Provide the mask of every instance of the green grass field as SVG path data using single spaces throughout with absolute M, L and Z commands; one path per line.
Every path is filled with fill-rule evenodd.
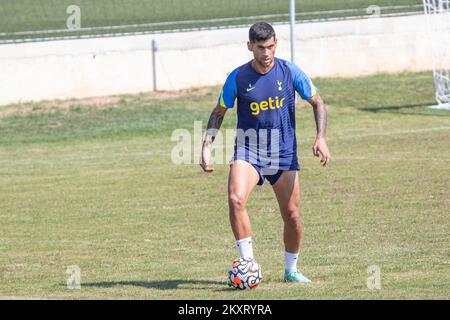
M 255 16 L 279 14 L 289 14 L 289 0 L 278 1 L 268 0 L 251 0 L 244 2 L 237 0 L 172 0 L 164 1 L 142 0 L 26 0 L 2 0 L 0 4 L 0 41 L 47 37 L 128 32 L 148 32 L 186 28 L 226 26 L 249 24 L 261 19 L 246 19 L 250 16 Z M 422 0 L 352 0 L 346 1 L 324 0 L 296 0 L 296 12 L 309 15 L 299 15 L 298 20 L 366 15 L 365 9 L 372 5 L 377 5 L 381 7 L 392 6 L 407 6 L 422 5 Z M 91 30 L 78 32 L 62 33 L 12 34 L 19 32 L 50 30 L 62 30 L 67 29 L 66 21 L 69 16 L 66 11 L 69 5 L 78 5 L 81 10 L 81 28 L 157 23 L 164 22 L 191 21 L 193 22 L 171 25 L 150 25 L 138 27 L 125 27 L 112 30 Z M 381 14 L 400 12 L 421 11 L 420 8 L 400 8 L 382 9 Z M 315 11 L 343 10 L 344 9 L 364 9 L 358 12 L 348 12 L 308 14 Z M 288 22 L 288 16 L 265 18 L 269 22 Z M 206 19 L 234 18 L 241 17 L 243 18 L 231 21 L 200 22 Z
M 301 104 L 297 112 L 301 186 L 304 229 L 300 268 L 313 282 L 310 286 L 282 283 L 284 263 L 281 219 L 273 192 L 268 185 L 256 189 L 250 200 L 249 211 L 254 231 L 254 251 L 263 271 L 263 282 L 255 291 L 237 292 L 224 284 L 228 265 L 237 255 L 228 218 L 226 186 L 229 165 L 216 165 L 216 172 L 210 175 L 203 173 L 198 165 L 173 165 L 170 156 L 176 142 L 170 140 L 173 129 L 184 128 L 192 131 L 194 121 L 202 121 L 205 126 L 219 91 L 218 87 L 170 93 L 132 95 L 80 101 L 54 101 L 0 107 L 0 297 L 119 299 L 450 299 L 449 251 L 450 173 L 450 112 L 426 109 L 435 100 L 431 72 L 414 74 L 383 75 L 351 79 L 314 79 L 330 109 L 328 136 L 333 158 L 331 166 L 324 170 L 310 152 L 316 130 L 311 109 Z M 81 290 L 66 288 L 67 268 L 76 264 L 81 270 Z M 368 267 L 373 265 L 381 268 L 381 290 L 367 289 Z M 236 111 L 229 111 L 222 128 L 234 128 L 236 119 Z

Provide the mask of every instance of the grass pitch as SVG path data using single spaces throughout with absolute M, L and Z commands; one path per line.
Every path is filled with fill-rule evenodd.
M 450 299 L 449 253 L 450 171 L 450 112 L 426 109 L 434 103 L 432 75 L 428 73 L 384 75 L 352 79 L 314 79 L 330 109 L 328 137 L 333 159 L 330 167 L 324 170 L 310 152 L 316 131 L 311 108 L 302 103 L 297 110 L 297 128 L 300 161 L 301 207 L 304 224 L 303 242 L 299 267 L 314 283 L 306 286 L 283 283 L 283 267 L 282 223 L 273 191 L 266 185 L 255 190 L 250 200 L 249 211 L 254 232 L 254 251 L 263 271 L 263 281 L 255 291 L 238 292 L 224 285 L 228 265 L 237 254 L 228 220 L 226 184 L 229 165 L 216 165 L 216 172 L 210 175 L 203 173 L 198 165 L 173 165 L 170 156 L 175 143 L 170 138 L 174 129 L 183 128 L 193 131 L 193 121 L 202 121 L 205 126 L 219 91 L 217 87 L 171 93 L 146 94 L 79 101 L 54 101 L 0 107 L 0 297 L 122 299 Z M 81 289 L 68 289 L 66 269 L 73 264 L 81 269 Z M 375 265 L 381 270 L 381 290 L 371 290 L 367 288 L 368 268 Z M 236 115 L 234 110 L 227 113 L 223 128 L 235 128 Z
M 167 0 L 163 1 L 149 0 L 2 0 L 0 4 L 0 42 L 8 40 L 22 41 L 26 39 L 36 39 L 52 37 L 99 35 L 105 34 L 129 32 L 149 32 L 208 27 L 226 27 L 238 25 L 249 25 L 262 19 L 247 17 L 267 15 L 279 15 L 263 18 L 269 22 L 289 22 L 289 1 L 257 0 L 250 0 L 243 2 L 239 0 Z M 299 21 L 314 19 L 336 18 L 350 16 L 359 16 L 370 15 L 372 11 L 365 11 L 370 6 L 380 6 L 380 15 L 405 12 L 422 12 L 422 0 L 350 0 L 344 1 L 326 0 L 296 0 L 296 9 Z M 67 20 L 74 12 L 67 13 L 67 8 L 72 5 L 79 5 L 81 28 L 87 28 L 108 27 L 105 29 L 87 30 L 67 32 Z M 224 19 L 228 20 L 216 21 L 206 21 L 212 19 Z M 360 9 L 356 12 L 346 11 L 349 9 Z M 339 12 L 329 12 L 332 10 L 339 10 Z M 115 29 L 109 29 L 112 25 Z M 228 18 L 237 18 L 232 20 Z

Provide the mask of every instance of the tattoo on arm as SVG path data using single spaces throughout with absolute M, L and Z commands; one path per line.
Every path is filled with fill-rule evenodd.
M 212 143 L 214 140 L 220 128 L 227 110 L 219 105 L 213 109 L 208 122 L 206 136 L 204 141 L 208 142 Z
M 312 106 L 313 108 L 316 125 L 317 132 L 317 136 L 325 138 L 326 137 L 327 117 L 327 108 L 320 95 L 318 94 L 317 94 L 309 100 L 309 102 Z

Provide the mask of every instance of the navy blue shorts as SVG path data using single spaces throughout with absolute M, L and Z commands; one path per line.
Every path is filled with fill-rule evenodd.
M 281 176 L 284 170 L 269 169 L 263 168 L 260 167 L 254 164 L 251 165 L 257 170 L 259 176 L 259 180 L 257 184 L 259 186 L 263 185 L 265 178 L 269 181 L 271 185 L 274 185 L 278 180 Z
M 259 180 L 257 184 L 259 186 L 263 185 L 265 179 L 267 179 L 271 185 L 274 185 L 278 180 L 280 178 L 284 171 L 298 171 L 298 169 L 294 166 L 295 167 L 288 169 L 290 170 L 279 170 L 275 169 L 263 168 L 257 165 L 253 164 L 252 165 L 256 170 L 257 171 L 259 176 Z
M 300 167 L 298 163 L 294 163 L 289 166 L 290 167 L 285 167 L 282 169 L 266 168 L 257 164 L 252 163 L 249 161 L 241 159 L 233 159 L 233 161 L 239 160 L 244 161 L 250 164 L 254 167 L 257 172 L 259 176 L 259 180 L 257 184 L 257 185 L 262 186 L 266 178 L 269 181 L 271 185 L 274 185 L 278 180 L 281 176 L 284 171 L 299 171 Z

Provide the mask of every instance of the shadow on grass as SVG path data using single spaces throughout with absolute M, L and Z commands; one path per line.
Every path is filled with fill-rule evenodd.
M 435 110 L 436 112 L 430 112 L 431 109 L 428 109 L 428 106 L 435 105 L 437 102 L 430 102 L 426 103 L 421 103 L 415 104 L 403 105 L 391 106 L 393 105 L 376 107 L 366 108 L 358 108 L 358 110 L 366 112 L 379 113 L 392 113 L 404 115 L 414 115 L 437 116 L 448 116 L 448 114 L 437 114 L 435 113 L 440 110 Z M 417 111 L 426 111 L 424 112 L 404 112 L 409 110 L 414 111 L 413 109 L 417 109 Z
M 207 288 L 211 289 L 211 285 L 216 288 L 212 288 L 220 291 L 225 290 L 234 290 L 227 285 L 226 281 L 197 280 L 161 280 L 159 281 L 114 281 L 100 282 L 82 283 L 81 286 L 90 287 L 98 287 L 103 288 L 119 286 L 132 286 L 165 290 L 182 289 L 186 289 L 190 290 L 195 289 L 203 289 Z

